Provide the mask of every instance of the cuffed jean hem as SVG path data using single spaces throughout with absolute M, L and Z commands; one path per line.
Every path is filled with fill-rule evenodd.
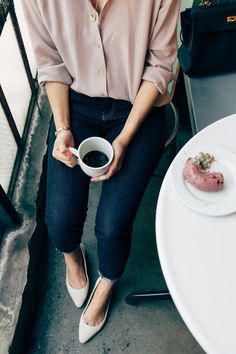
M 75 246 L 77 247 L 72 249 L 74 250 L 67 251 L 69 250 L 64 251 L 60 249 L 59 250 L 56 246 L 55 249 L 61 253 L 66 254 L 70 254 L 74 252 L 80 247 L 81 243 L 81 242 L 77 245 L 79 246 Z
M 98 273 L 100 277 L 113 284 L 117 282 L 120 278 L 118 278 L 110 279 L 106 277 L 98 270 Z

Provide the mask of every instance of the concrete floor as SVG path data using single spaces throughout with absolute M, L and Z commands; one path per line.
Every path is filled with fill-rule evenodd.
M 121 353 L 138 354 L 199 354 L 203 352 L 183 322 L 172 301 L 167 300 L 162 302 L 144 302 L 138 305 L 133 306 L 125 304 L 125 296 L 134 291 L 149 291 L 166 288 L 157 255 L 155 240 L 155 207 L 162 178 L 158 176 L 153 176 L 142 202 L 134 225 L 132 251 L 124 276 L 117 285 L 113 296 L 111 308 L 106 325 L 100 333 L 84 346 L 79 343 L 77 334 L 79 321 L 82 310 L 75 308 L 66 290 L 65 283 L 65 267 L 62 255 L 54 249 L 50 241 L 48 249 L 43 256 L 47 258 L 47 265 L 44 275 L 44 282 L 37 302 L 34 326 L 29 344 L 28 354 L 117 354 Z M 96 240 L 93 229 L 95 214 L 100 192 L 100 184 L 91 184 L 89 207 L 89 212 L 84 232 L 84 242 L 88 251 L 88 263 L 92 289 L 97 276 Z M 180 132 L 178 140 L 179 147 L 191 137 L 190 127 L 183 127 Z M 162 161 L 157 171 L 160 172 L 168 165 L 166 156 Z

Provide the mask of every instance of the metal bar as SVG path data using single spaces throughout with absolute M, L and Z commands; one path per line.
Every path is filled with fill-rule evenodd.
M 3 224 L 8 225 L 10 224 L 16 226 L 20 225 L 21 221 L 21 220 L 13 205 L 12 204 L 4 191 L 1 185 L 0 186 L 0 203 L 3 208 L 3 210 L 5 215 L 3 215 L 3 211 L 1 214 L 0 212 L 0 218 Z
M 172 299 L 169 291 L 167 290 L 163 291 L 150 292 L 138 293 L 133 293 L 127 296 L 126 296 L 125 300 L 127 304 L 133 305 L 138 303 L 139 302 L 149 300 L 159 300 L 157 301 L 166 300 L 170 300 Z
M 13 0 L 0 0 L 0 2 L 6 10 L 7 10 L 7 9 L 10 5 L 11 2 L 13 2 Z
M 5 10 L 3 4 L 0 4 L 0 35 L 2 31 L 5 23 L 6 21 L 6 15 Z
M 190 117 L 192 132 L 194 136 L 197 132 L 197 123 L 195 111 L 194 107 L 192 94 L 190 82 L 189 80 L 190 80 L 188 76 L 184 74 L 185 89 L 186 91 L 188 105 Z
M 22 140 L 19 133 L 13 117 L 9 106 L 7 102 L 6 98 L 2 89 L 2 87 L 0 84 L 0 102 L 5 113 L 6 117 L 16 142 L 19 147 L 22 143 Z
M 6 21 L 9 10 L 10 2 L 13 2 L 13 0 L 0 0 L 0 36 L 4 27 L 4 25 Z
M 9 10 L 11 17 L 15 33 L 22 58 L 23 62 L 26 72 L 29 82 L 32 92 L 33 94 L 37 90 L 37 86 L 35 81 L 33 78 L 28 60 L 27 55 L 24 44 L 20 29 L 15 10 L 14 4 L 13 1 L 10 5 Z

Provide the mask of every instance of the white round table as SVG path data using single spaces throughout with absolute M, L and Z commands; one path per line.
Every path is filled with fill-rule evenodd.
M 204 350 L 209 354 L 236 354 L 236 213 L 225 216 L 209 216 L 198 213 L 185 206 L 174 191 L 171 182 L 171 165 L 164 179 L 157 203 L 156 222 L 156 238 L 158 251 L 162 269 L 169 291 L 178 310 L 190 331 Z M 203 144 L 218 146 L 226 148 L 236 154 L 236 113 L 218 121 L 208 126 L 192 138 L 182 149 L 191 148 Z

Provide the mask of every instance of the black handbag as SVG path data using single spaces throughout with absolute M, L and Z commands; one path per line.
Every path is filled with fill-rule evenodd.
M 182 44 L 178 52 L 178 58 L 183 71 L 190 76 L 194 76 L 220 73 L 236 71 L 236 3 L 230 3 L 212 4 L 214 0 L 203 0 L 199 5 L 181 12 L 181 16 Z

